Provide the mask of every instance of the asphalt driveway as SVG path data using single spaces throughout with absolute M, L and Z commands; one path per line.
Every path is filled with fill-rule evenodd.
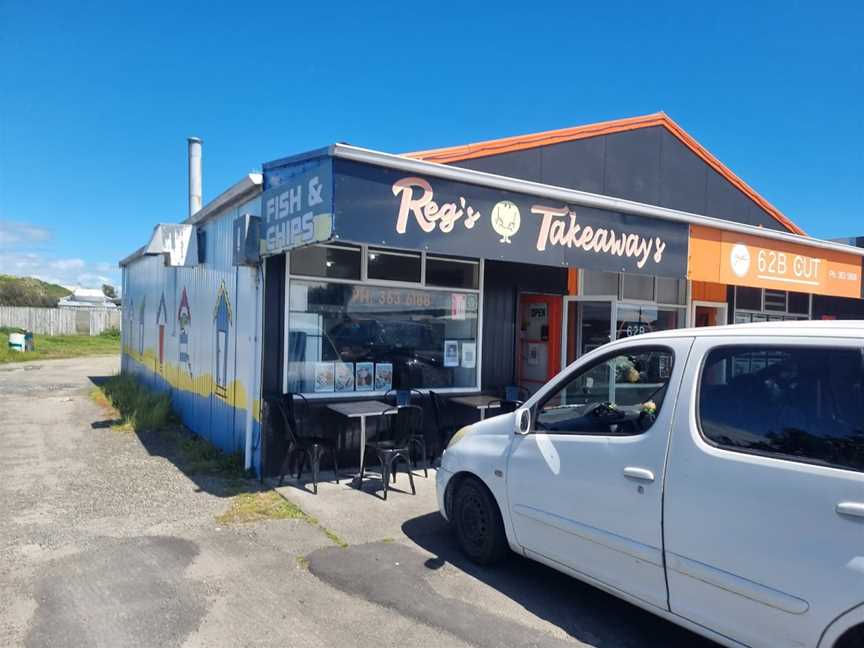
M 515 557 L 496 569 L 482 569 L 465 562 L 455 549 L 448 530 L 434 510 L 430 479 L 418 478 L 418 497 L 396 492 L 386 501 L 332 484 L 317 498 L 291 485 L 279 490 L 348 541 L 343 549 L 319 527 L 299 518 L 223 526 L 214 519 L 231 505 L 218 481 L 186 475 L 174 462 L 171 451 L 148 438 L 111 430 L 104 411 L 88 398 L 92 378 L 117 372 L 117 358 L 83 358 L 0 367 L 0 646 L 356 646 L 595 646 L 599 647 L 664 646 L 708 647 L 713 645 L 618 600 L 539 565 Z

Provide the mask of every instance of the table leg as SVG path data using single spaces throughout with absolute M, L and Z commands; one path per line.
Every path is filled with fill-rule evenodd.
M 365 456 L 366 434 L 366 417 L 361 415 L 360 420 L 360 465 L 363 466 Z
M 485 414 L 486 408 L 478 408 L 480 412 L 480 419 L 482 422 L 485 418 Z

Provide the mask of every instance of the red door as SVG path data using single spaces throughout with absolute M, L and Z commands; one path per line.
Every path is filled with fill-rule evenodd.
M 518 328 L 519 332 L 517 367 L 517 382 L 527 388 L 533 393 L 560 371 L 561 333 L 561 314 L 562 300 L 561 296 L 529 294 L 521 294 L 519 302 Z

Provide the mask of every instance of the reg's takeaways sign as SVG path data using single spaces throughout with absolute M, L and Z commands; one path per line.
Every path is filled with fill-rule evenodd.
M 684 224 L 568 204 L 533 196 L 431 177 L 413 176 L 401 171 L 337 159 L 335 164 L 335 232 L 339 239 L 456 255 L 618 272 L 627 272 L 680 278 L 687 275 L 688 226 Z
M 261 239 L 261 252 L 266 255 L 278 253 L 302 245 L 329 240 L 333 234 L 333 160 L 327 156 L 295 166 L 287 166 L 272 172 L 265 171 L 269 188 L 262 194 L 261 201 L 262 226 Z

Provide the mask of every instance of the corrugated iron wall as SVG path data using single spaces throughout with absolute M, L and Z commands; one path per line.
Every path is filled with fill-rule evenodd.
M 227 453 L 244 452 L 248 409 L 252 407 L 252 465 L 258 471 L 260 464 L 260 402 L 255 348 L 257 311 L 260 325 L 261 297 L 263 293 L 257 284 L 258 269 L 232 265 L 233 220 L 241 214 L 259 214 L 260 200 L 256 198 L 235 208 L 228 209 L 199 226 L 206 232 L 205 262 L 192 267 L 165 267 L 162 256 L 144 256 L 130 263 L 123 271 L 124 320 L 122 331 L 122 371 L 134 375 L 151 388 L 169 391 L 175 409 L 185 425 Z

